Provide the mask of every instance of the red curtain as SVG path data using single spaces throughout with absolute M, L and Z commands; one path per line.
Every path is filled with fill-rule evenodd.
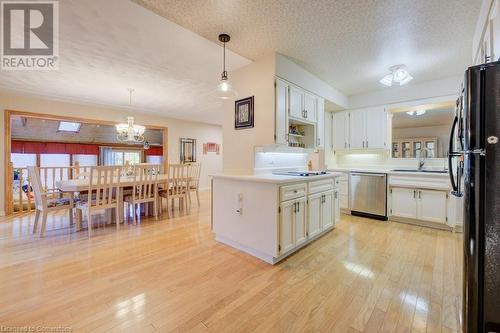
M 146 156 L 162 156 L 163 154 L 163 147 L 159 146 L 152 146 L 154 147 L 150 147 L 150 149 L 144 151 Z

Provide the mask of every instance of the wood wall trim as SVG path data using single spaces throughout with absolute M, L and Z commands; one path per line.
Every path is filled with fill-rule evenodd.
M 12 186 L 13 178 L 10 173 L 11 173 L 11 164 L 10 160 L 11 152 L 11 111 L 5 109 L 4 116 L 4 125 L 5 129 L 4 140 L 5 140 L 4 145 L 4 179 L 5 187 L 4 191 L 5 207 L 5 212 L 7 216 L 13 213 L 13 207 Z

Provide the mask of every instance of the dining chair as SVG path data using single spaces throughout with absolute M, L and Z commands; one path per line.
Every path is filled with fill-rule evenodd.
M 88 193 L 87 198 L 77 203 L 76 208 L 82 212 L 86 212 L 87 218 L 88 230 L 89 238 L 92 233 L 92 213 L 96 211 L 112 209 L 115 209 L 115 218 L 117 230 L 119 227 L 119 204 L 118 195 L 120 186 L 121 166 L 98 166 L 96 167 L 91 167 L 90 170 Z M 107 214 L 107 218 L 110 219 L 111 214 Z
M 46 229 L 46 225 L 48 213 L 53 211 L 57 211 L 65 209 L 69 210 L 70 225 L 73 225 L 73 213 L 74 203 L 73 198 L 70 194 L 65 197 L 53 198 L 54 195 L 58 193 L 64 195 L 57 190 L 47 190 L 43 188 L 41 179 L 40 177 L 39 168 L 30 165 L 28 168 L 29 175 L 31 179 L 31 184 L 34 194 L 36 211 L 35 214 L 35 220 L 33 229 L 33 233 L 37 233 L 38 224 L 41 214 L 42 218 L 42 221 L 40 233 L 40 237 L 44 237 Z
M 188 202 L 189 180 L 189 165 L 185 164 L 170 164 L 168 170 L 168 179 L 167 186 L 163 189 L 159 191 L 160 203 L 161 208 L 161 198 L 167 198 L 167 213 L 169 206 L 169 200 L 171 200 L 172 210 L 174 209 L 174 199 L 178 198 L 179 202 L 179 209 L 183 209 L 184 205 L 187 213 L 188 209 Z
M 189 194 L 188 192 L 189 203 L 191 203 L 191 192 L 196 192 L 197 202 L 199 208 L 200 204 L 199 191 L 199 186 L 201 171 L 201 163 L 193 163 L 195 164 L 190 164 L 189 171 Z
M 155 219 L 158 219 L 158 189 L 157 189 L 160 166 L 155 164 L 149 164 L 143 163 L 134 165 L 134 175 L 135 179 L 132 193 L 124 198 L 124 202 L 132 206 L 133 216 L 133 223 L 136 224 L 136 213 L 137 215 L 136 205 L 153 203 L 153 210 Z

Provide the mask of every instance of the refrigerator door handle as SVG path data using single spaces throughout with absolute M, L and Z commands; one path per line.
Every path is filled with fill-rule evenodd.
M 458 115 L 456 115 L 453 122 L 450 135 L 448 155 L 448 171 L 452 188 L 451 194 L 458 197 L 464 196 L 460 189 L 461 179 L 461 161 L 458 162 L 457 167 L 457 177 L 456 182 L 453 173 L 453 165 L 452 161 L 454 157 L 461 157 L 463 160 L 463 153 L 459 152 L 453 152 L 453 144 L 455 133 L 455 129 L 459 123 L 459 119 Z

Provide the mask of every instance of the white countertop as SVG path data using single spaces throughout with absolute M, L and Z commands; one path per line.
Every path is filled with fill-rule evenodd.
M 395 167 L 390 169 L 386 168 L 354 168 L 338 167 L 334 167 L 336 168 L 331 168 L 326 171 L 335 172 L 364 172 L 379 173 L 383 173 L 391 175 L 406 175 L 410 176 L 433 177 L 449 177 L 448 173 L 423 172 L 419 172 L 417 171 L 413 172 L 409 171 L 392 171 L 395 169 L 406 169 L 402 167 L 400 168 Z
M 299 176 L 277 175 L 272 174 L 254 175 L 239 175 L 223 174 L 209 175 L 215 179 L 223 179 L 244 181 L 269 183 L 278 184 L 297 182 L 311 181 L 331 178 L 338 177 L 341 175 L 339 172 L 330 172 L 326 175 L 310 176 Z

